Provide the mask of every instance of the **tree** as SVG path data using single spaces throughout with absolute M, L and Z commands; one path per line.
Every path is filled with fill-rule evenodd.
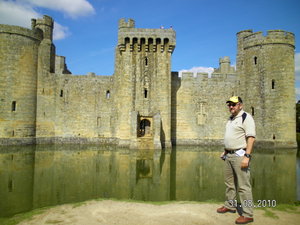
M 299 100 L 296 105 L 296 131 L 299 132 L 300 132 L 300 100 Z

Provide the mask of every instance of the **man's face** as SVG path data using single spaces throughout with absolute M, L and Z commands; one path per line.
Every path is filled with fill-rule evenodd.
M 235 116 L 240 112 L 242 108 L 242 104 L 240 103 L 236 103 L 230 102 L 228 103 L 227 104 L 227 105 L 231 114 L 234 116 Z

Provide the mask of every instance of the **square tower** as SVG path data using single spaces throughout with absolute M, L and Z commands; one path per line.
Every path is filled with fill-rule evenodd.
M 147 142 L 156 143 L 155 145 L 160 145 L 164 147 L 171 147 L 171 56 L 175 47 L 176 39 L 174 29 L 145 29 L 135 28 L 135 22 L 130 18 L 127 23 L 124 19 L 119 20 L 118 42 L 118 46 L 116 47 L 114 83 L 115 99 L 117 119 L 116 120 L 116 137 L 126 145 L 128 144 L 134 147 L 147 138 Z M 152 148 L 150 145 L 144 145 Z

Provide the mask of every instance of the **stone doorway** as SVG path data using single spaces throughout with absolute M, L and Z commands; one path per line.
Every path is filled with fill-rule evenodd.
M 138 136 L 141 137 L 145 137 L 149 136 L 148 137 L 152 135 L 152 122 L 151 118 L 149 118 L 141 117 L 140 120 L 139 125 L 139 129 Z

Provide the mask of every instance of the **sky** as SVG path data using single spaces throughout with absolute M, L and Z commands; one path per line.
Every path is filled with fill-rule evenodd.
M 172 71 L 179 71 L 184 70 L 209 72 L 213 68 L 219 68 L 219 58 L 229 56 L 234 67 L 236 60 L 236 52 L 237 48 L 236 33 L 242 30 L 251 29 L 255 32 L 262 31 L 265 35 L 268 30 L 280 29 L 294 33 L 296 38 L 295 61 L 296 87 L 297 102 L 300 98 L 300 0 L 294 0 L 159 0 L 151 0 L 147 1 L 137 0 L 0 0 L 0 23 L 26 27 L 31 28 L 31 18 L 40 18 L 44 15 L 50 16 L 55 20 L 54 39 L 57 55 L 65 56 L 68 68 L 74 75 L 82 75 L 93 72 L 99 75 L 112 75 L 114 71 L 114 53 L 117 42 L 118 22 L 119 18 L 134 18 L 136 28 L 159 28 L 163 26 L 168 29 L 171 25 L 176 32 L 176 47 L 172 57 Z

